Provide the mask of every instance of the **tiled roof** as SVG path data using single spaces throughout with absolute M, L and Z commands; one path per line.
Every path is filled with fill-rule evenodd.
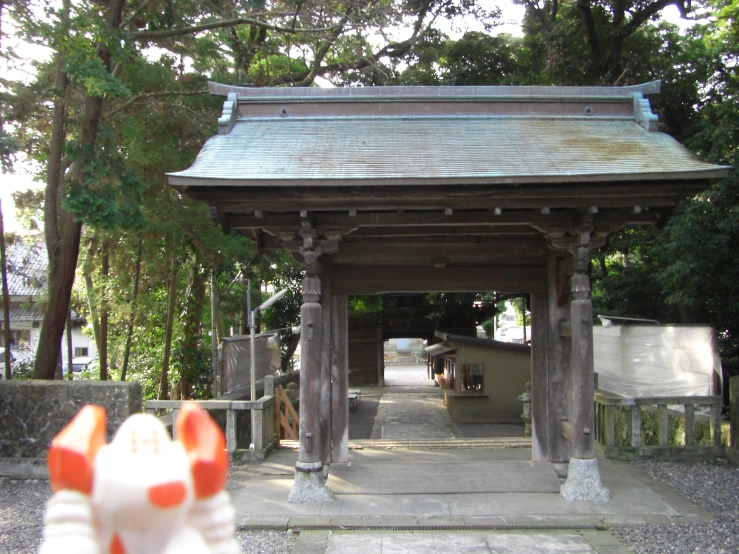
M 47 283 L 47 275 L 48 259 L 44 242 L 32 242 L 28 243 L 18 240 L 6 245 L 8 286 L 10 296 L 37 296 L 44 293 Z
M 11 306 L 9 316 L 10 322 L 41 322 L 43 315 L 43 308 L 38 304 L 24 304 Z
M 260 120 L 237 123 L 231 133 L 210 138 L 190 168 L 170 175 L 171 184 L 180 184 L 178 178 L 203 180 L 202 184 L 242 186 L 248 184 L 345 184 L 350 181 L 382 182 L 393 179 L 403 184 L 444 183 L 534 183 L 589 180 L 639 180 L 645 177 L 682 178 L 715 172 L 717 167 L 699 160 L 667 134 L 647 131 L 633 121 L 585 119 L 561 120 L 477 117 L 444 119 L 299 119 L 276 121 Z
M 673 138 L 657 130 L 657 120 L 643 94 L 659 91 L 658 82 L 634 87 L 371 87 L 352 89 L 248 89 L 211 84 L 212 92 L 229 95 L 219 122 L 219 134 L 208 140 L 190 169 L 168 174 L 169 183 L 176 186 L 320 186 L 518 184 L 579 182 L 711 179 L 724 177 L 729 169 L 700 161 Z

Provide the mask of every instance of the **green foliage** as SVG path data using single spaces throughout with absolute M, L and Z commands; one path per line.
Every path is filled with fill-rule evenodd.
M 75 214 L 78 219 L 91 226 L 108 230 L 123 228 L 135 229 L 143 226 L 143 214 L 140 208 L 142 194 L 146 187 L 145 183 L 136 177 L 125 162 L 117 156 L 105 157 L 100 156 L 87 167 L 85 182 L 81 183 L 72 183 L 66 188 L 67 195 L 63 205 L 65 209 Z
M 661 235 L 656 229 L 648 227 L 627 227 L 610 236 L 607 245 L 593 256 L 591 264 L 593 309 L 595 314 L 654 319 L 664 323 L 675 321 L 679 316 L 675 309 L 666 304 L 666 296 L 655 277 L 664 262 L 655 249 L 660 245 Z
M 18 362 L 12 364 L 11 368 L 12 374 L 12 378 L 22 380 L 28 380 L 32 379 L 33 375 L 33 362 Z
M 383 304 L 382 295 L 354 295 L 349 297 L 348 301 L 349 311 L 350 315 L 358 315 L 376 313 L 381 312 L 383 308 Z

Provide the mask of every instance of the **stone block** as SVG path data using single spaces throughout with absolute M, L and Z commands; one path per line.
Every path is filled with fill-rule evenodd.
M 54 436 L 65 427 L 84 405 L 95 403 L 106 409 L 108 441 L 130 414 L 142 411 L 142 391 L 139 383 L 124 382 L 11 380 L 0 382 L 0 421 L 4 422 L 0 427 L 0 458 L 4 459 L 0 467 L 0 474 L 24 478 L 38 477 L 40 473 L 45 473 L 44 467 L 47 450 Z
M 567 481 L 561 487 L 561 496 L 568 501 L 601 502 L 608 502 L 610 499 L 610 494 L 607 488 L 604 487 L 601 482 L 597 459 L 585 459 L 571 458 L 569 463 Z

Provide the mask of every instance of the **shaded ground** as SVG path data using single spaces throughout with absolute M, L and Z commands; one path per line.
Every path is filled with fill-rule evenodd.
M 385 366 L 385 388 L 362 387 L 361 403 L 357 411 L 349 413 L 349 440 L 392 438 L 398 439 L 431 438 L 478 438 L 523 437 L 524 423 L 502 424 L 455 424 L 442 404 L 443 393 L 427 376 L 426 365 L 415 365 Z M 391 434 L 386 433 L 388 428 L 395 429 Z

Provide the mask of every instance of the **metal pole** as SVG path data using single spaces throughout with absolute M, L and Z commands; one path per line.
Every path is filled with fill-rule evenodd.
M 248 319 L 248 325 L 250 329 L 250 399 L 253 403 L 256 399 L 256 377 L 255 348 L 255 336 L 254 313 L 251 308 L 251 283 L 248 279 L 247 305 Z M 250 450 L 254 451 L 256 424 L 256 414 L 254 408 L 250 409 L 251 421 L 251 439 Z
M 216 285 L 214 271 L 211 269 L 211 343 L 212 368 L 213 374 L 213 396 L 216 397 L 220 395 L 220 385 L 217 350 L 218 346 L 217 337 L 217 324 L 216 326 L 217 309 L 215 289 Z

